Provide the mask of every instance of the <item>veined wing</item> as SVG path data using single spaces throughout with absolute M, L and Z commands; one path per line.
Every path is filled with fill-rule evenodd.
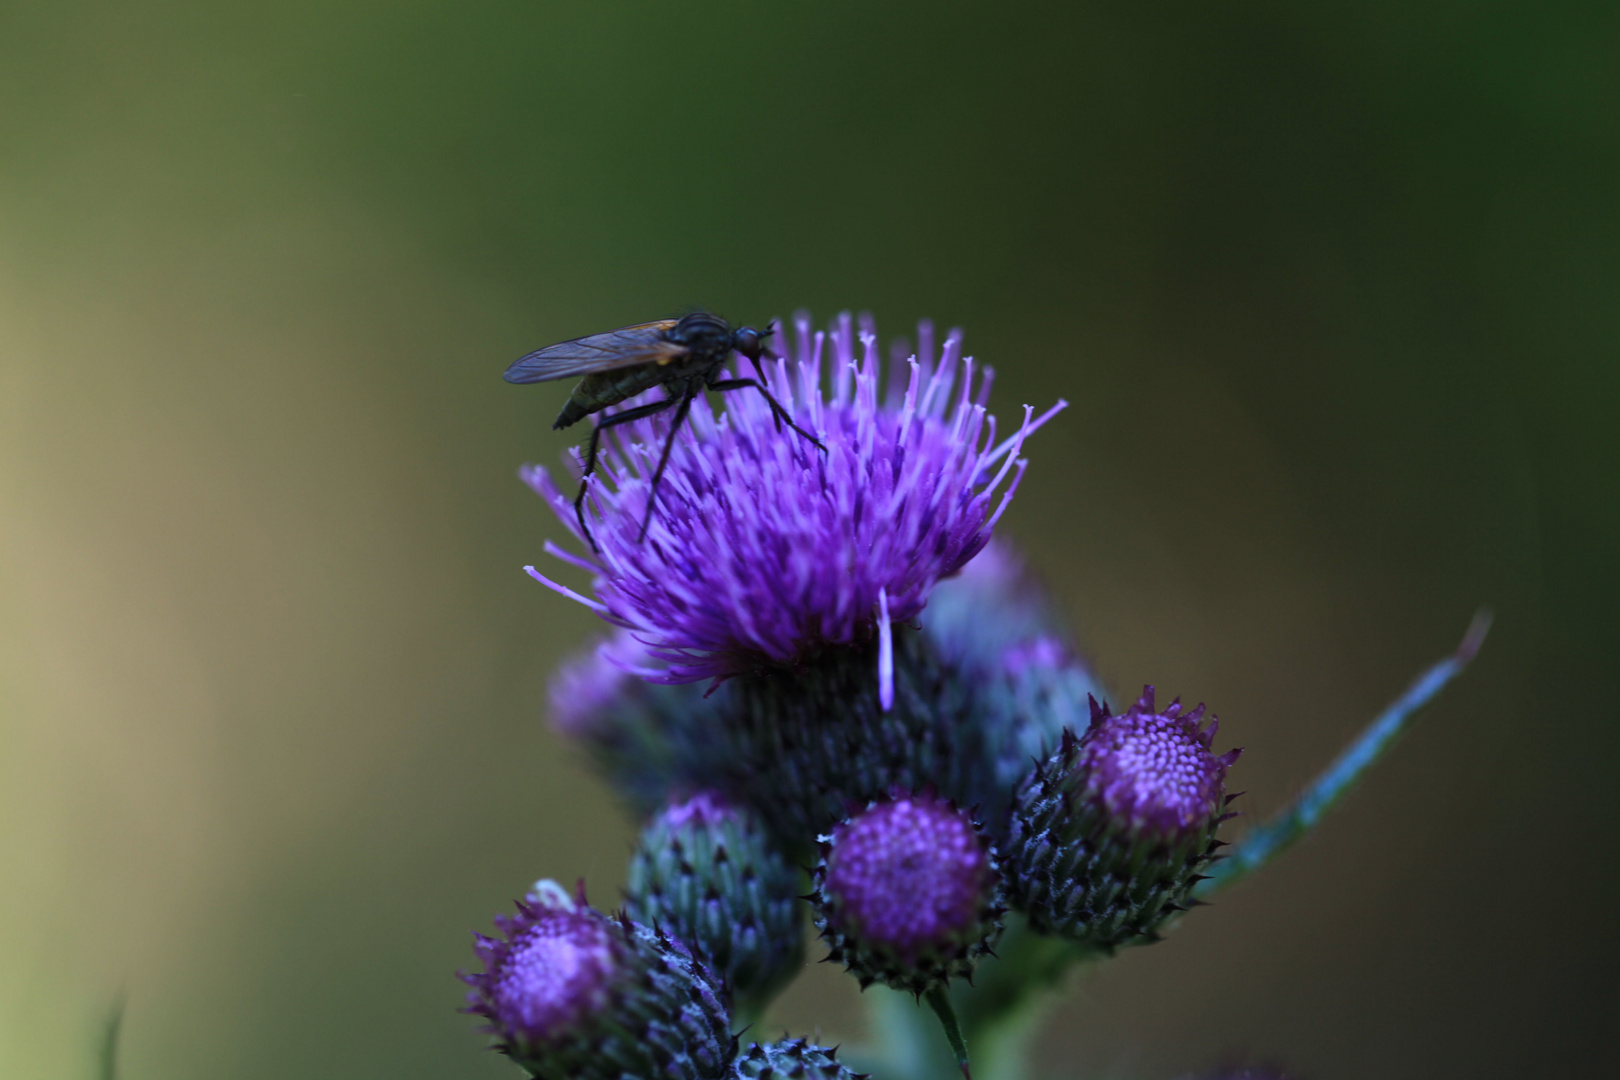
M 686 346 L 665 340 L 663 333 L 677 324 L 677 319 L 667 319 L 621 328 L 611 331 L 563 342 L 533 352 L 512 363 L 503 376 L 509 383 L 534 383 L 654 362 L 665 363 L 689 352 Z

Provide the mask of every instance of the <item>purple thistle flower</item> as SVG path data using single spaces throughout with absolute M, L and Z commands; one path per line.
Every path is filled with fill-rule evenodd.
M 1087 790 L 1113 820 L 1137 835 L 1153 835 L 1172 842 L 1203 829 L 1211 817 L 1219 814 L 1223 803 L 1226 771 L 1241 756 L 1241 748 L 1216 756 L 1210 750 L 1220 723 L 1212 714 L 1207 725 L 1199 726 L 1206 710 L 1203 703 L 1184 713 L 1178 698 L 1160 713 L 1155 710 L 1153 686 L 1146 686 L 1140 699 L 1125 713 L 1112 715 L 1092 698 L 1092 719 L 1086 735 L 1080 740 L 1076 770 L 1087 775 Z
M 980 784 L 963 800 L 979 807 L 988 820 L 1001 826 L 1013 789 L 1028 770 L 1032 758 L 1045 758 L 1059 743 L 1066 728 L 1079 727 L 1088 713 L 1087 700 L 1104 692 L 1088 665 L 1074 652 L 1044 589 L 1005 540 L 995 538 L 956 577 L 941 583 L 921 621 L 923 633 L 939 657 L 973 690 L 975 725 L 983 741 L 982 755 L 990 767 L 976 777 Z
M 921 624 L 945 655 L 976 666 L 1001 667 L 1005 656 L 1028 650 L 1032 642 L 1051 639 L 1058 650 L 1065 648 L 1053 638 L 1058 624 L 1045 588 L 1033 578 L 1019 552 L 1003 539 L 994 539 L 938 592 Z M 1018 666 L 1016 659 L 1007 666 Z
M 879 804 L 834 829 L 829 846 L 823 891 L 838 906 L 837 923 L 871 942 L 880 943 L 907 959 L 940 941 L 947 940 L 975 922 L 992 880 L 991 860 L 967 816 L 935 798 L 919 797 Z
M 1035 419 L 1029 407 L 1013 436 L 1000 442 L 986 408 L 992 372 L 975 377 L 973 360 L 961 356 L 961 335 L 953 330 L 936 360 L 926 323 L 922 353 L 881 392 L 875 335 L 864 321 L 859 339 L 846 313 L 829 334 L 812 333 L 808 316 L 800 314 L 792 356 L 768 365 L 773 391 L 796 420 L 826 443 L 827 453 L 778 429 L 762 396 L 739 391 L 728 396 L 723 418 L 700 401 L 676 440 L 645 540 L 637 541 L 660 437 L 657 419 L 613 429 L 588 500 L 600 554 L 593 560 L 547 545 L 548 552 L 595 575 L 591 600 L 527 567 L 534 578 L 636 634 L 658 663 L 635 671 L 653 682 L 684 683 L 801 664 L 825 646 L 880 639 L 880 681 L 886 706 L 892 699 L 891 622 L 914 620 L 937 582 L 957 572 L 983 547 L 1023 476 L 1023 441 L 1065 403 Z M 530 467 L 522 475 L 577 535 L 570 501 L 544 468 Z
M 702 791 L 668 807 L 659 817 L 660 823 L 668 830 L 679 830 L 689 828 L 712 830 L 739 826 L 743 816 L 742 812 L 715 792 Z
M 617 632 L 602 640 L 594 647 L 570 659 L 557 671 L 548 688 L 549 713 L 553 728 L 565 736 L 588 739 L 599 735 L 614 722 L 614 713 L 623 707 L 626 694 L 633 691 L 634 669 L 646 664 L 648 659 L 645 648 L 627 633 Z
M 874 803 L 822 837 L 822 859 L 816 870 L 817 922 L 834 958 L 843 960 L 864 985 L 874 981 L 919 993 L 969 972 L 1002 929 L 998 864 L 989 840 L 968 815 L 936 796 L 895 794 L 890 800 Z

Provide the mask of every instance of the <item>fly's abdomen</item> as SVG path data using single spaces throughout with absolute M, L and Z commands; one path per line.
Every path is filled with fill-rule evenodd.
M 553 426 L 554 429 L 566 428 L 589 415 L 616 404 L 664 382 L 669 374 L 668 369 L 656 364 L 647 364 L 587 375 L 576 386 Z

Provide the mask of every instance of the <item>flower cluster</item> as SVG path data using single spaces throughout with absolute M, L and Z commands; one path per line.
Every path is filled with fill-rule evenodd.
M 1227 775 L 1240 752 L 1215 750 L 1217 723 L 1202 707 L 1158 706 L 1153 686 L 1117 715 L 1018 556 L 991 535 L 1025 473 L 1025 443 L 1064 403 L 1000 433 L 987 405 L 993 373 L 964 355 L 957 330 L 937 346 L 928 323 L 885 373 L 871 322 L 842 316 L 821 333 L 801 314 L 765 371 L 786 415 L 815 440 L 785 429 L 763 395 L 736 386 L 719 414 L 701 401 L 676 435 L 645 536 L 642 530 L 670 412 L 611 427 L 586 496 L 594 554 L 546 549 L 590 582 L 578 590 L 529 566 L 533 578 L 599 614 L 613 629 L 554 678 L 550 716 L 557 731 L 582 743 L 644 825 L 631 862 L 623 913 L 608 917 L 544 881 L 476 947 L 485 970 L 469 976 L 468 1010 L 486 1018 L 495 1046 L 537 1077 L 615 1080 L 848 1080 L 858 1075 L 830 1049 L 793 1039 L 743 1045 L 740 1037 L 802 965 L 806 919 L 813 919 L 829 954 L 860 980 L 928 999 L 964 1072 L 974 1031 L 1007 1031 L 1006 1012 L 1077 959 L 1159 940 L 1208 880 L 1228 817 Z M 522 474 L 582 542 L 571 500 L 542 468 Z M 926 1055 L 896 1069 L 901 1079 L 936 1074 Z

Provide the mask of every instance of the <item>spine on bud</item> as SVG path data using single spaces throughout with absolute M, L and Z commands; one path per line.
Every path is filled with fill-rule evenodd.
M 836 1060 L 836 1049 L 813 1045 L 803 1038 L 764 1044 L 754 1043 L 738 1055 L 733 1071 L 734 1080 L 867 1080 L 867 1075 L 854 1072 Z

